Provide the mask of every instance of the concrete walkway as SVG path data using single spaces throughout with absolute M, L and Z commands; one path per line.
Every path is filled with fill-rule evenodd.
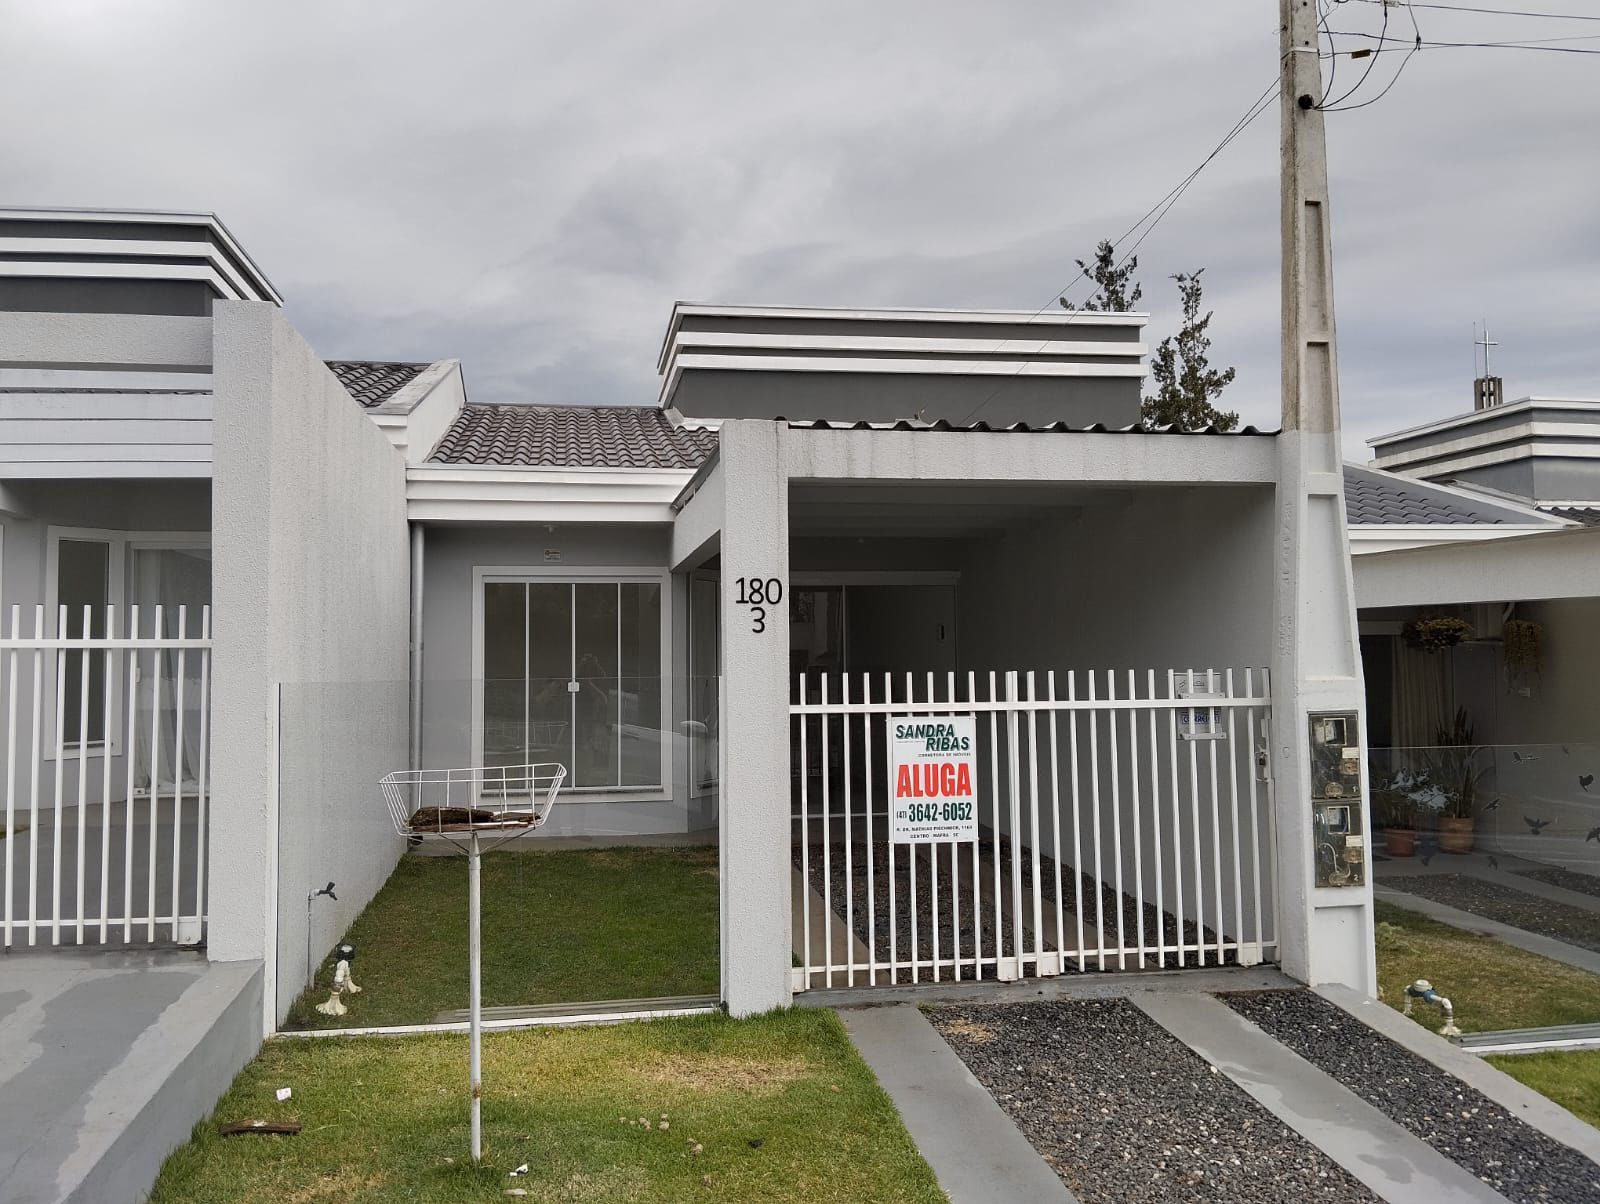
M 842 1010 L 838 1013 L 850 1037 L 899 1110 L 905 1125 L 953 1204 L 1076 1204 L 1076 1200 L 989 1094 L 914 1005 L 900 1004 Z
M 1389 1204 L 1409 1204 L 1423 1199 L 1499 1204 L 1505 1198 L 1317 1068 L 1211 996 L 1187 992 L 1145 993 L 1129 997 L 1141 1010 L 1230 1079 L 1273 1114 Z
M 183 1142 L 260 1044 L 262 1017 L 260 963 L 207 963 L 201 955 L 179 952 L 56 953 L 6 956 L 0 971 L 0 1199 L 9 1204 L 99 1204 L 142 1200 L 167 1153 Z

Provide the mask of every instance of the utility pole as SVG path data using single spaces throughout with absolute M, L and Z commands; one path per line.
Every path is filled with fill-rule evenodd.
M 1279 0 L 1281 88 L 1282 404 L 1279 458 L 1271 753 L 1277 815 L 1279 957 L 1286 973 L 1307 983 L 1340 982 L 1361 985 L 1370 995 L 1376 986 L 1371 884 L 1338 888 L 1317 885 L 1313 822 L 1310 716 L 1320 711 L 1357 715 L 1362 755 L 1362 812 L 1367 814 L 1365 708 L 1344 500 L 1327 178 L 1318 17 L 1315 0 Z M 1370 817 L 1363 828 L 1370 847 Z

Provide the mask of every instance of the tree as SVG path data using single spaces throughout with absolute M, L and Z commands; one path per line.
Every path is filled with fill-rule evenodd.
M 1081 259 L 1075 261 L 1083 276 L 1094 282 L 1096 290 L 1082 306 L 1075 305 L 1064 296 L 1058 299 L 1063 308 L 1070 310 L 1125 312 L 1133 309 L 1142 296 L 1142 287 L 1132 278 L 1138 263 L 1137 257 L 1130 257 L 1125 265 L 1117 267 L 1113 243 L 1102 239 L 1096 250 L 1092 267 Z
M 1144 399 L 1140 414 L 1146 428 L 1173 425 L 1187 430 L 1212 426 L 1226 432 L 1238 426 L 1238 413 L 1218 411 L 1212 403 L 1235 377 L 1235 368 L 1211 369 L 1207 356 L 1212 343 L 1206 333 L 1213 312 L 1200 316 L 1202 289 L 1200 278 L 1204 268 L 1190 273 L 1179 273 L 1171 278 L 1178 282 L 1183 318 L 1178 334 L 1163 339 L 1151 361 L 1151 374 L 1156 386 L 1155 394 Z

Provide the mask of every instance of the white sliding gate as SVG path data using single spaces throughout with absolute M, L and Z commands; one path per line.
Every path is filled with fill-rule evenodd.
M 0 713 L 4 722 L 4 759 L 0 766 L 6 839 L 0 841 L 4 869 L 3 946 L 171 942 L 194 945 L 203 939 L 211 650 L 211 609 L 129 607 L 125 617 L 110 607 L 61 609 L 48 623 L 44 607 L 35 607 L 25 636 L 20 608 L 13 607 L 0 638 Z
M 1254 964 L 1275 958 L 1272 788 L 1267 757 L 1270 698 L 1267 670 L 1067 673 L 807 675 L 799 678 L 790 708 L 793 746 L 795 989 L 1043 976 L 1072 972 Z M 977 731 L 978 840 L 896 845 L 889 840 L 887 746 L 892 717 L 974 715 Z

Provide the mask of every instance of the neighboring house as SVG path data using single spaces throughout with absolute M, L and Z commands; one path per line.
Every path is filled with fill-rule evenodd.
M 1346 466 L 1346 492 L 1373 750 L 1434 746 L 1459 709 L 1466 712 L 1485 774 L 1480 806 L 1500 796 L 1505 804 L 1477 816 L 1481 836 L 1494 847 L 1593 870 L 1600 865 L 1600 847 L 1584 839 L 1596 822 L 1595 803 L 1583 781 L 1600 761 L 1600 700 L 1593 689 L 1600 663 L 1600 401 L 1520 399 L 1373 439 L 1374 466 Z M 1416 648 L 1406 625 L 1434 614 L 1459 618 L 1467 624 L 1462 642 L 1440 651 Z M 1536 624 L 1537 664 L 1518 646 L 1507 657 L 1505 633 L 1508 620 Z M 1385 766 L 1419 764 L 1427 755 L 1376 753 L 1373 778 L 1385 777 Z M 1551 820 L 1535 833 L 1525 817 Z
M 562 761 L 570 777 L 548 832 L 599 835 L 707 832 L 720 842 L 724 1001 L 736 1015 L 766 1009 L 819 985 L 1271 961 L 1304 980 L 1373 987 L 1370 894 L 1313 823 L 1309 780 L 1335 741 L 1362 744 L 1355 619 L 1336 472 L 1319 469 L 1338 432 L 1146 432 L 1137 424 L 1146 350 L 1143 315 L 675 305 L 660 352 L 661 393 L 654 406 L 472 404 L 457 363 L 323 362 L 286 321 L 272 286 L 212 216 L 10 211 L 0 216 L 0 503 L 5 629 L 0 670 L 8 817 L 26 816 L 27 841 L 9 840 L 7 944 L 196 942 L 214 959 L 263 963 L 263 1026 L 273 1028 L 303 981 L 306 951 L 329 948 L 402 853 L 374 786 L 389 769 Z M 971 716 L 977 842 L 918 847 L 889 840 L 888 718 L 939 719 Z M 858 941 L 880 899 L 900 911 L 887 948 Z M 331 878 L 341 886 L 308 920 L 307 894 Z

